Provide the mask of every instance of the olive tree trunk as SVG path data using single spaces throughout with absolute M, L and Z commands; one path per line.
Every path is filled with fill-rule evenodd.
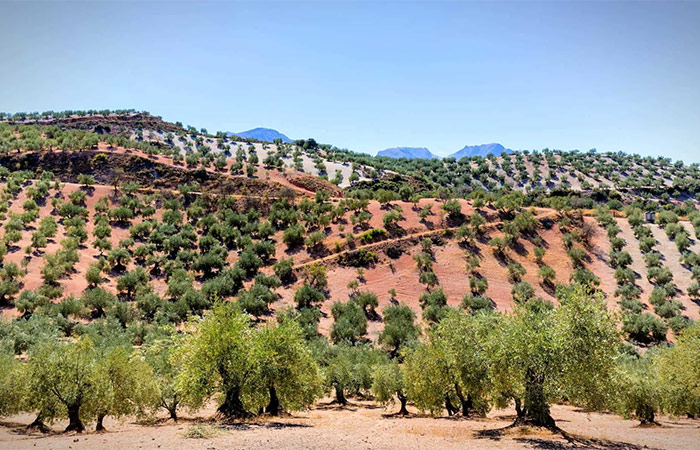
M 168 411 L 170 418 L 176 423 L 178 419 L 177 414 L 177 409 L 179 402 L 177 395 L 174 395 L 172 399 L 171 404 L 164 400 L 162 401 L 161 406 Z
M 97 418 L 97 421 L 95 431 L 98 432 L 104 432 L 105 430 L 103 423 L 103 422 L 105 415 L 103 414 L 99 414 Z
M 397 393 L 397 398 L 399 399 L 401 407 L 399 412 L 397 413 L 400 415 L 408 415 L 409 413 L 406 407 L 407 403 L 407 397 L 403 394 L 404 393 L 400 391 L 398 392 Z
M 281 413 L 281 407 L 279 399 L 274 386 L 269 386 L 269 393 L 270 399 L 268 405 L 264 411 L 272 416 L 279 416 Z
M 337 386 L 335 388 L 335 393 L 336 401 L 338 404 L 345 405 L 347 404 L 347 400 L 344 394 L 344 389 Z
M 80 418 L 80 404 L 74 405 L 76 404 L 67 406 L 68 420 L 69 418 L 69 424 L 65 430 L 65 432 L 74 431 L 78 433 L 84 432 L 85 428 Z
M 226 419 L 236 419 L 250 417 L 251 414 L 246 410 L 240 398 L 240 388 L 236 387 L 237 388 L 232 388 L 226 391 L 224 402 L 218 407 L 217 414 Z
M 33 430 L 37 430 L 43 433 L 48 433 L 50 430 L 44 422 L 43 418 L 44 416 L 43 411 L 39 411 L 39 412 L 33 422 L 27 426 L 27 429 Z
M 528 425 L 553 429 L 557 429 L 554 419 L 551 417 L 549 405 L 544 390 L 544 376 L 540 374 L 536 374 L 528 373 L 526 385 L 525 401 L 523 414 L 516 419 L 515 425 Z
M 445 397 L 445 406 L 448 413 L 448 416 L 451 416 L 455 414 L 460 411 L 455 407 L 453 406 L 448 394 Z

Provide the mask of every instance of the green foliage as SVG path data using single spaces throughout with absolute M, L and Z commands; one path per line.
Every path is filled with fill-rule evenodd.
M 256 317 L 269 313 L 269 304 L 273 303 L 278 297 L 276 293 L 272 291 L 269 287 L 261 283 L 257 281 L 247 290 L 240 293 L 238 299 L 238 303 L 242 311 L 243 311 Z
M 158 389 L 153 383 L 151 368 L 126 348 L 117 346 L 97 348 L 90 338 L 84 337 L 73 343 L 48 342 L 41 345 L 31 353 L 27 368 L 28 379 L 27 396 L 27 403 L 41 412 L 42 420 L 49 421 L 62 417 L 68 417 L 69 424 L 65 431 L 83 431 L 85 422 L 97 418 L 99 430 L 102 424 L 102 418 L 107 415 L 119 416 L 137 414 L 154 404 Z
M 663 410 L 675 415 L 682 415 L 697 416 L 700 412 L 700 367 L 697 362 L 697 357 L 700 353 L 700 325 L 694 324 L 680 333 L 674 346 L 661 350 L 654 360 L 654 366 L 652 370 L 656 373 L 662 393 L 662 402 Z
M 190 325 L 190 333 L 186 336 L 182 346 L 178 350 L 175 357 L 179 359 L 182 369 L 177 376 L 177 390 L 181 392 L 183 404 L 196 409 L 215 394 L 222 394 L 223 400 L 219 406 L 218 412 L 228 418 L 245 416 L 248 410 L 253 410 L 259 402 L 255 397 L 255 381 L 252 375 L 256 368 L 253 336 L 254 332 L 247 315 L 241 314 L 233 304 L 217 303 L 210 312 L 205 315 L 202 321 Z
M 385 354 L 380 350 L 375 349 L 368 345 L 361 345 L 353 346 L 345 344 L 324 347 L 321 350 L 319 359 L 326 388 L 334 391 L 336 402 L 343 405 L 347 403 L 346 395 L 351 394 L 356 395 L 362 393 L 369 393 L 372 386 L 372 375 L 376 367 L 387 363 Z
M 374 264 L 379 260 L 377 254 L 371 251 L 362 248 L 355 251 L 348 252 L 344 254 L 338 259 L 339 263 L 346 266 L 355 267 L 368 267 Z
M 337 302 L 332 305 L 331 312 L 334 322 L 330 334 L 331 340 L 335 343 L 347 343 L 354 344 L 363 340 L 367 330 L 367 320 L 366 315 L 362 308 L 357 302 L 351 300 L 345 303 Z
M 408 412 L 406 408 L 407 398 L 404 393 L 405 387 L 403 380 L 403 375 L 398 363 L 392 361 L 385 364 L 377 364 L 372 375 L 372 384 L 371 391 L 374 396 L 376 402 L 385 407 L 392 406 L 397 398 L 401 403 L 401 409 L 398 414 L 406 415 Z
M 508 271 L 508 275 L 511 282 L 516 283 L 522 281 L 522 277 L 526 274 L 526 270 L 521 264 L 517 262 L 512 262 L 507 267 Z
M 590 297 L 582 287 L 575 287 L 564 292 L 560 299 L 562 306 L 555 309 L 549 304 L 536 300 L 517 305 L 512 315 L 496 328 L 492 336 L 494 359 L 492 367 L 497 375 L 495 380 L 496 390 L 519 399 L 522 417 L 535 424 L 549 426 L 554 423 L 549 413 L 549 403 L 563 394 L 573 403 L 592 408 L 604 407 L 607 403 L 607 393 L 613 376 L 616 352 L 620 342 L 617 329 L 600 296 Z
M 408 306 L 404 304 L 388 305 L 383 311 L 383 319 L 384 327 L 380 333 L 378 339 L 379 344 L 387 350 L 393 358 L 397 358 L 404 348 L 410 348 L 416 344 L 420 335 L 420 328 L 415 324 L 416 316 L 412 309 Z
M 418 302 L 423 310 L 423 319 L 429 322 L 437 323 L 447 314 L 447 297 L 441 288 L 431 292 L 426 292 L 421 295 Z
M 267 389 L 267 397 L 263 400 L 267 405 L 266 412 L 276 415 L 283 411 L 296 411 L 310 407 L 323 393 L 321 375 L 318 367 L 304 341 L 304 335 L 301 327 L 296 321 L 284 321 L 278 324 L 265 326 L 256 335 L 256 351 L 259 362 L 260 371 L 256 374 L 258 389 L 263 396 Z
M 126 294 L 127 298 L 131 299 L 137 290 L 148 283 L 148 277 L 145 271 L 142 267 L 137 267 L 137 268 L 124 274 L 117 279 L 117 290 Z
M 363 233 L 360 237 L 360 242 L 363 244 L 367 244 L 384 240 L 388 238 L 388 234 L 386 230 L 381 228 L 374 228 Z
M 0 352 L 0 417 L 4 417 L 15 414 L 21 411 L 23 401 L 25 394 L 26 383 L 25 366 L 10 353 L 2 349 Z
M 293 270 L 294 263 L 293 262 L 293 258 L 289 258 L 285 259 L 283 258 L 278 261 L 274 266 L 274 272 L 276 276 L 280 279 L 283 284 L 287 284 L 293 282 L 295 278 Z
M 618 394 L 615 404 L 615 410 L 626 418 L 635 417 L 643 424 L 651 424 L 655 422 L 655 414 L 662 410 L 662 387 L 659 381 L 657 373 L 650 356 L 639 357 L 629 356 L 622 356 L 619 365 L 616 383 Z
M 435 414 L 442 411 L 446 396 L 457 397 L 463 416 L 468 416 L 475 412 L 479 414 L 485 413 L 489 408 L 488 400 L 490 359 L 487 349 L 489 332 L 492 328 L 495 316 L 487 314 L 472 315 L 452 310 L 438 325 L 430 336 L 430 340 L 423 343 L 407 356 L 405 381 L 409 398 L 413 399 L 419 409 Z M 426 356 L 435 360 L 426 362 Z
M 662 342 L 666 340 L 666 336 L 667 326 L 663 320 L 647 312 L 639 314 L 626 314 L 623 318 L 623 331 L 627 333 L 630 338 L 641 343 L 645 343 Z
M 294 224 L 285 230 L 283 234 L 283 242 L 291 249 L 300 246 L 304 243 L 304 229 L 300 225 Z
M 359 305 L 363 310 L 365 314 L 368 318 L 372 318 L 376 316 L 376 312 L 375 309 L 378 305 L 378 299 L 377 295 L 371 292 L 367 291 L 368 292 L 358 292 L 351 294 L 351 299 Z

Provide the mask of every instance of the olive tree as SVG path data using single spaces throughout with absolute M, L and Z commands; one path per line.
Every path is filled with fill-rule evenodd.
M 158 406 L 166 410 L 173 421 L 177 422 L 178 418 L 177 411 L 181 401 L 181 397 L 177 389 L 176 379 L 177 375 L 181 370 L 181 361 L 173 356 L 180 342 L 179 337 L 173 330 L 168 329 L 164 335 L 149 339 L 145 347 L 144 356 L 147 362 L 152 368 L 159 395 Z
M 469 417 L 472 413 L 483 414 L 488 410 L 489 370 L 490 365 L 488 341 L 488 336 L 491 329 L 494 315 L 485 313 L 473 314 L 451 310 L 447 314 L 431 332 L 428 340 L 420 344 L 414 351 L 409 353 L 405 362 L 405 381 L 409 395 L 420 410 L 428 411 L 434 415 L 442 413 L 444 404 L 450 416 L 461 409 L 462 416 Z M 453 407 L 453 401 L 459 402 L 459 408 Z
M 393 406 L 395 399 L 399 400 L 401 406 L 398 415 L 408 415 L 409 413 L 406 407 L 408 398 L 405 394 L 405 389 L 403 381 L 403 375 L 399 365 L 395 360 L 384 364 L 377 365 L 372 376 L 373 381 L 371 390 L 377 402 L 381 405 L 385 407 Z
M 455 412 L 449 394 L 454 385 L 449 373 L 449 367 L 445 364 L 443 349 L 433 341 L 426 341 L 412 351 L 407 352 L 402 368 L 403 372 L 403 380 L 407 395 L 419 410 L 428 412 L 434 416 L 440 415 L 446 406 L 450 415 Z
M 655 424 L 655 414 L 662 411 L 662 391 L 656 368 L 652 363 L 652 356 L 646 355 L 641 357 L 625 355 L 618 364 L 616 387 L 617 395 L 615 396 L 614 409 L 625 418 L 635 417 L 643 425 Z
M 2 417 L 18 413 L 21 409 L 26 387 L 25 378 L 25 366 L 9 352 L 0 350 L 0 417 Z
M 96 420 L 96 431 L 104 431 L 103 419 L 108 415 L 118 417 L 133 415 L 140 416 L 152 410 L 158 399 L 158 388 L 154 380 L 152 368 L 144 361 L 142 357 L 131 349 L 124 346 L 118 346 L 105 349 L 99 356 L 96 366 L 96 375 L 95 384 L 99 391 L 94 407 L 94 413 Z
M 345 342 L 337 345 L 327 346 L 319 358 L 326 388 L 334 391 L 336 403 L 343 405 L 347 404 L 347 394 L 358 394 L 362 392 L 369 392 L 372 386 L 372 373 L 377 365 L 386 363 L 387 359 L 383 351 L 373 348 L 369 345 L 350 345 Z
M 609 400 L 608 395 L 614 376 L 616 355 L 621 342 L 617 328 L 600 295 L 592 295 L 582 286 L 574 286 L 562 291 L 560 298 L 561 306 L 556 308 L 550 303 L 537 299 L 533 299 L 515 306 L 512 313 L 495 330 L 491 342 L 495 344 L 491 351 L 493 357 L 492 370 L 498 377 L 497 387 L 521 398 L 516 403 L 518 415 L 515 423 L 554 428 L 556 423 L 550 414 L 549 406 L 552 400 L 565 396 L 572 403 L 589 408 L 603 408 Z
M 30 357 L 27 370 L 29 403 L 38 405 L 44 415 L 41 419 L 49 422 L 56 418 L 68 416 L 69 423 L 65 430 L 80 432 L 85 430 L 84 421 L 91 418 L 90 405 L 95 403 L 99 394 L 99 386 L 97 382 L 97 355 L 94 344 L 89 338 L 82 338 L 77 341 L 69 343 L 55 342 L 48 342 L 33 351 Z
M 385 349 L 389 351 L 391 358 L 398 358 L 403 348 L 413 346 L 417 341 L 420 334 L 420 328 L 415 324 L 416 316 L 415 312 L 406 304 L 400 304 L 396 305 L 389 305 L 383 311 L 383 319 L 384 327 L 380 333 L 378 341 Z
M 200 407 L 215 394 L 221 394 L 223 400 L 218 407 L 217 414 L 226 420 L 250 416 L 243 399 L 250 394 L 253 387 L 253 375 L 257 367 L 254 349 L 253 331 L 249 317 L 238 310 L 236 305 L 228 303 L 218 303 L 198 322 L 191 322 L 182 346 L 175 352 L 182 368 L 177 378 L 177 387 L 182 395 L 182 403 L 194 409 Z
M 259 331 L 256 338 L 256 351 L 259 358 L 260 370 L 257 375 L 259 384 L 258 393 L 265 397 L 266 403 L 265 412 L 274 416 L 278 415 L 285 411 L 294 411 L 309 407 L 323 393 L 322 380 L 318 366 L 304 340 L 304 334 L 300 325 L 295 320 L 284 320 L 277 324 L 266 326 Z
M 334 303 L 331 308 L 331 313 L 334 320 L 330 335 L 331 340 L 335 343 L 346 342 L 352 344 L 362 341 L 367 331 L 367 319 L 363 310 L 359 304 L 352 299 L 345 303 L 339 302 Z
M 662 387 L 663 405 L 667 412 L 678 415 L 687 415 L 694 417 L 700 415 L 700 364 L 698 364 L 698 355 L 700 355 L 700 327 L 697 323 L 685 329 L 677 338 L 675 345 L 661 351 L 654 360 L 654 365 Z

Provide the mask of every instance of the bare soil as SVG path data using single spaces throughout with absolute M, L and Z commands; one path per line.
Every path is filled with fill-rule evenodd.
M 237 448 L 256 449 L 284 448 L 385 449 L 408 448 L 438 448 L 442 449 L 473 448 L 517 449 L 522 448 L 551 449 L 589 448 L 602 449 L 696 449 L 700 435 L 700 420 L 661 418 L 659 427 L 639 427 L 637 422 L 602 413 L 587 413 L 569 406 L 553 406 L 552 413 L 564 433 L 553 433 L 547 430 L 528 428 L 509 428 L 515 413 L 511 409 L 491 411 L 486 418 L 470 419 L 425 416 L 410 408 L 411 415 L 405 418 L 393 415 L 395 409 L 385 410 L 369 402 L 354 400 L 348 407 L 340 408 L 326 399 L 310 410 L 279 418 L 262 417 L 252 421 L 223 424 L 210 420 L 215 408 L 182 418 L 177 424 L 162 417 L 150 425 L 131 420 L 119 421 L 105 419 L 106 433 L 59 434 L 66 423 L 54 423 L 50 434 L 28 433 L 25 428 L 34 417 L 25 415 L 9 418 L 0 423 L 0 448 L 104 449 L 121 448 L 160 449 L 196 448 L 209 449 Z

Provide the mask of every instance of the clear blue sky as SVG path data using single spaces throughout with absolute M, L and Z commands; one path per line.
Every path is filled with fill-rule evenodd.
M 170 120 L 215 130 L 240 131 L 259 126 L 275 128 L 294 138 L 315 137 L 318 141 L 370 153 L 392 146 L 424 146 L 443 156 L 469 144 L 498 142 L 515 149 L 551 148 L 630 152 L 700 162 L 700 3 L 637 2 L 391 3 L 292 2 L 272 3 L 25 3 L 1 2 L 0 13 L 0 112 L 103 108 L 141 108 Z

